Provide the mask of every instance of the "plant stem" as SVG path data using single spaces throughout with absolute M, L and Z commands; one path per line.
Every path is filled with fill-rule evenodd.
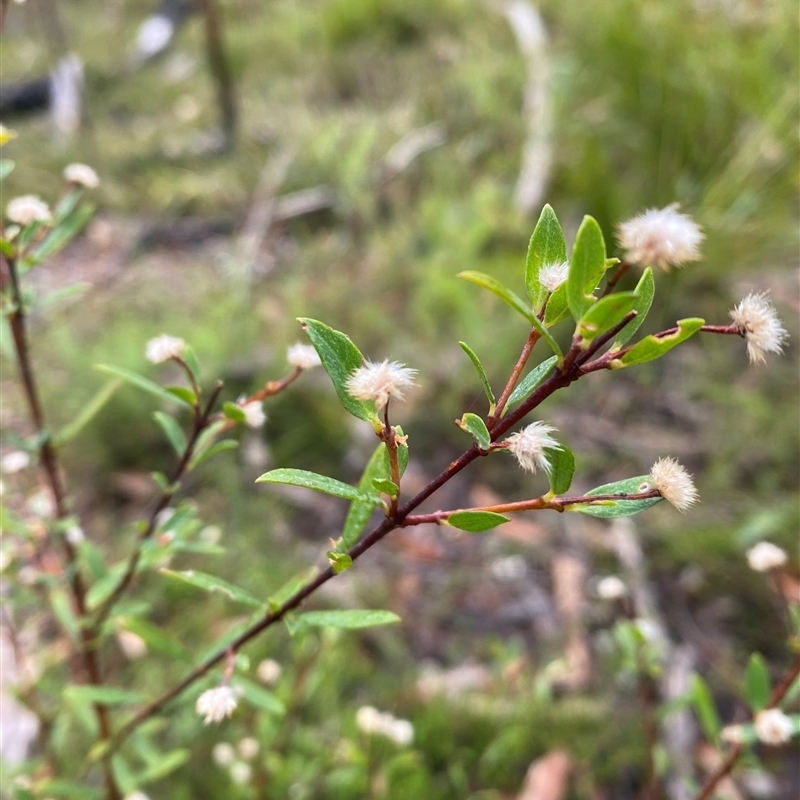
M 521 374 L 534 347 L 541 335 L 537 329 L 532 328 L 517 362 L 505 387 L 500 397 L 497 402 L 494 413 L 487 420 L 488 428 L 501 417 L 509 398 L 519 381 Z

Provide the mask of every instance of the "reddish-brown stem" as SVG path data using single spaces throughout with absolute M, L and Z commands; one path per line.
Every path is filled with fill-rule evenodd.
M 389 421 L 389 401 L 387 401 L 384 411 L 384 428 L 379 434 L 386 447 L 390 469 L 390 478 L 397 488 L 397 494 L 390 498 L 390 506 L 388 516 L 393 517 L 397 512 L 399 500 L 400 484 L 401 479 L 398 456 L 398 450 L 395 432 Z
M 630 266 L 628 262 L 622 261 L 617 267 L 614 273 L 609 280 L 600 296 L 602 298 L 613 292 L 617 284 L 627 271 Z
M 496 404 L 495 411 L 487 418 L 487 426 L 491 427 L 494 422 L 501 417 L 510 396 L 518 383 L 523 370 L 534 347 L 541 335 L 536 328 L 532 328 L 516 364 L 502 393 Z

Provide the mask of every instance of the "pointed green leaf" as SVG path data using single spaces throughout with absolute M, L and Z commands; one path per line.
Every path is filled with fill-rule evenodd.
M 266 473 L 255 479 L 257 483 L 264 482 L 293 485 L 321 492 L 345 499 L 371 503 L 375 506 L 383 504 L 381 498 L 376 494 L 367 490 L 363 490 L 331 478 L 307 471 L 288 468 L 281 468 Z
M 598 336 L 609 330 L 622 320 L 624 316 L 634 309 L 639 298 L 635 291 L 613 293 L 599 300 L 591 306 L 578 323 L 576 329 L 576 334 L 582 338 L 582 345 L 584 349 Z
M 286 712 L 286 708 L 283 702 L 272 692 L 259 685 L 252 681 L 240 676 L 236 676 L 232 681 L 232 685 L 236 688 L 241 689 L 243 698 L 246 702 L 255 707 L 266 711 L 271 714 L 278 716 L 283 716 Z
M 116 378 L 107 382 L 82 409 L 76 418 L 55 435 L 53 441 L 56 446 L 62 445 L 76 437 L 92 420 L 103 408 L 122 384 L 122 379 Z
M 489 530 L 509 521 L 510 518 L 502 514 L 493 512 L 476 510 L 475 511 L 467 510 L 453 513 L 446 519 L 445 524 L 469 532 L 477 533 Z
M 240 446 L 238 441 L 231 439 L 225 439 L 215 443 L 191 460 L 190 469 L 194 469 L 217 454 L 223 452 L 236 449 Z
M 262 608 L 265 604 L 245 590 L 213 575 L 193 570 L 177 571 L 161 568 L 160 572 L 167 577 L 183 582 L 205 591 L 222 593 L 232 600 L 254 608 Z
M 277 590 L 269 596 L 267 603 L 270 609 L 274 611 L 280 609 L 282 605 L 290 599 L 298 592 L 311 583 L 319 576 L 319 569 L 316 567 L 310 567 L 293 576 L 287 581 Z
M 625 499 L 603 501 L 602 504 L 569 506 L 568 510 L 577 512 L 601 518 L 612 518 L 635 515 L 645 510 L 661 500 L 660 496 L 654 498 L 630 501 Z M 637 494 L 652 487 L 649 476 L 639 476 L 603 485 L 587 492 L 585 496 L 617 494 Z
M 474 366 L 477 372 L 485 394 L 489 402 L 489 414 L 493 413 L 496 405 L 496 401 L 494 395 L 483 367 L 478 357 L 472 349 L 464 342 L 460 340 L 459 344 L 462 349 L 470 359 Z
M 223 412 L 226 417 L 238 423 L 244 422 L 246 418 L 245 413 L 241 407 L 235 403 L 229 401 L 223 402 Z
M 36 303 L 36 308 L 40 311 L 56 305 L 59 303 L 72 298 L 76 298 L 81 296 L 93 288 L 92 284 L 88 282 L 76 282 L 53 291 L 38 299 Z
M 148 764 L 147 768 L 137 775 L 137 783 L 140 785 L 146 785 L 163 779 L 184 765 L 191 758 L 191 750 L 184 748 L 178 748 L 159 755 L 159 757 L 153 760 Z
M 753 653 L 748 662 L 745 674 L 745 698 L 753 711 L 759 711 L 766 708 L 771 694 L 770 681 L 767 666 L 762 656 L 758 653 Z
M 721 730 L 721 723 L 710 691 L 705 681 L 696 673 L 691 676 L 690 683 L 690 690 L 692 701 L 706 737 L 710 742 L 715 743 Z
M 561 264 L 567 261 L 566 243 L 562 229 L 555 213 L 551 206 L 547 204 L 543 208 L 531 238 L 528 249 L 526 263 L 526 284 L 527 292 L 533 308 L 536 312 L 540 311 L 548 292 L 539 281 L 539 274 L 543 266 Z
M 465 271 L 458 274 L 457 277 L 464 279 L 489 290 L 519 313 L 537 330 L 553 351 L 560 359 L 563 355 L 558 345 L 542 323 L 521 298 L 494 278 L 484 273 L 475 271 Z
M 386 494 L 392 498 L 397 497 L 400 488 L 394 482 L 389 479 L 381 478 L 377 478 L 372 480 L 373 488 L 377 491 Z
M 351 567 L 353 563 L 352 557 L 347 554 L 332 550 L 327 552 L 327 555 L 330 565 L 336 575 L 345 571 Z
M 165 386 L 166 391 L 185 403 L 186 405 L 193 406 L 197 405 L 198 398 L 192 390 L 186 387 L 178 386 Z
M 199 382 L 200 376 L 200 365 L 194 350 L 189 345 L 185 345 L 181 355 L 182 359 L 189 369 L 196 381 Z
M 84 203 L 68 216 L 57 224 L 36 247 L 31 254 L 24 259 L 25 267 L 29 268 L 56 254 L 74 238 L 86 225 L 94 214 L 95 206 L 89 203 Z
M 483 420 L 478 416 L 467 411 L 457 423 L 461 429 L 472 436 L 476 441 L 481 451 L 488 451 L 491 444 L 491 436 Z
M 86 595 L 86 606 L 91 612 L 97 608 L 112 594 L 126 570 L 127 564 L 121 561 L 111 566 L 107 573 L 101 578 L 91 585 Z
M 353 501 L 348 512 L 341 537 L 344 550 L 348 549 L 356 542 L 371 516 L 375 507 L 373 502 Z M 373 480 L 387 479 L 389 474 L 388 459 L 385 445 L 380 443 L 375 450 L 365 468 L 358 485 L 359 491 L 368 492 L 373 488 Z
M 564 282 L 552 293 L 547 302 L 545 313 L 544 322 L 546 327 L 550 328 L 569 315 L 569 308 L 567 296 L 567 283 Z
M 677 321 L 678 330 L 674 333 L 665 336 L 651 335 L 632 346 L 630 350 L 619 359 L 612 362 L 612 367 L 616 368 L 638 364 L 658 359 L 674 347 L 691 337 L 705 324 L 705 320 L 697 318 L 690 318 Z
M 562 447 L 558 449 L 552 448 L 546 448 L 546 454 L 551 466 L 549 474 L 550 490 L 554 496 L 562 495 L 568 491 L 572 482 L 575 468 L 575 462 L 574 455 L 567 447 Z
M 308 335 L 319 356 L 324 367 L 331 379 L 340 401 L 344 408 L 358 418 L 379 425 L 380 423 L 374 402 L 354 399 L 349 393 L 346 386 L 348 379 L 355 370 L 362 366 L 364 360 L 362 354 L 348 336 L 318 321 L 307 318 L 298 318 L 301 324 Z
M 655 284 L 652 267 L 646 267 L 634 291 L 638 298 L 631 309 L 637 311 L 637 316 L 620 331 L 615 340 L 614 348 L 620 347 L 629 341 L 644 321 L 652 305 L 655 291 Z
M 192 659 L 191 653 L 175 639 L 174 635 L 166 633 L 155 625 L 139 617 L 132 616 L 119 617 L 117 621 L 122 628 L 141 637 L 146 644 L 149 650 L 161 653 L 172 659 L 186 662 Z
M 552 356 L 544 361 L 529 372 L 515 388 L 509 397 L 507 404 L 507 408 L 525 400 L 542 382 L 550 373 L 558 360 L 556 356 Z
M 166 437 L 178 456 L 182 456 L 186 448 L 186 438 L 184 433 L 177 421 L 172 417 L 160 411 L 156 411 L 152 416 L 164 433 Z
M 576 322 L 581 319 L 595 301 L 592 293 L 601 279 L 606 267 L 605 263 L 606 255 L 603 235 L 597 222 L 591 217 L 585 216 L 577 233 L 570 263 L 569 276 L 566 283 L 569 310 Z
M 165 389 L 158 384 L 138 374 L 124 368 L 111 365 L 99 364 L 94 367 L 99 371 L 104 372 L 120 378 L 127 383 L 141 390 L 151 394 L 157 397 L 163 401 L 174 403 L 178 402 L 189 406 L 190 404 Z
M 37 782 L 37 788 L 39 792 L 39 797 L 65 798 L 67 800 L 101 800 L 103 795 L 100 790 L 92 787 L 88 787 L 85 782 L 77 782 L 61 779 L 51 779 L 41 782 Z M 34 795 L 30 795 L 31 800 L 35 800 Z
M 72 701 L 83 703 L 94 703 L 102 705 L 134 704 L 143 702 L 144 698 L 140 692 L 115 687 L 88 685 L 69 685 L 64 690 L 65 697 Z
M 194 443 L 192 450 L 192 455 L 187 469 L 190 471 L 197 467 L 207 456 L 208 451 L 214 446 L 216 438 L 226 427 L 226 421 L 218 419 L 202 431 Z
M 329 611 L 311 611 L 298 615 L 298 619 L 307 625 L 352 629 L 370 627 L 401 622 L 400 617 L 392 612 L 384 610 L 331 610 Z

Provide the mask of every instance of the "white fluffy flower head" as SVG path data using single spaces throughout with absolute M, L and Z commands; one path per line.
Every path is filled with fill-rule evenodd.
M 147 341 L 145 354 L 147 359 L 155 364 L 162 363 L 172 358 L 179 357 L 182 353 L 185 347 L 185 343 L 182 339 L 164 334 L 160 336 Z
M 37 196 L 31 195 L 25 195 L 13 199 L 9 202 L 6 208 L 6 215 L 10 221 L 22 226 L 26 226 L 34 222 L 50 223 L 53 219 L 48 205 Z
M 541 285 L 549 292 L 554 292 L 560 285 L 566 281 L 569 271 L 569 262 L 561 262 L 563 263 L 549 264 L 545 265 L 541 268 L 538 278 Z
M 356 723 L 359 729 L 368 735 L 377 734 L 383 736 L 400 746 L 406 746 L 412 743 L 414 736 L 413 726 L 410 721 L 396 718 L 388 712 L 382 712 L 371 706 L 365 706 L 358 709 L 356 716 Z
M 93 168 L 85 164 L 78 163 L 74 163 L 69 165 L 64 169 L 63 174 L 64 179 L 69 183 L 77 185 L 89 189 L 93 189 L 98 187 L 100 183 L 99 177 Z
M 20 450 L 14 450 L 7 453 L 0 458 L 0 469 L 3 473 L 10 474 L 18 472 L 28 467 L 31 460 L 29 454 Z
M 321 365 L 321 360 L 316 350 L 313 346 L 297 342 L 287 348 L 287 360 L 289 364 L 302 370 L 308 370 Z
M 231 779 L 236 783 L 241 785 L 248 784 L 252 777 L 252 769 L 249 764 L 243 761 L 236 761 L 231 765 L 230 770 Z
M 220 742 L 215 744 L 212 750 L 212 757 L 215 763 L 222 767 L 230 766 L 236 758 L 236 754 L 233 745 L 227 742 Z
M 704 237 L 701 228 L 687 215 L 677 212 L 678 204 L 674 203 L 662 209 L 651 209 L 618 225 L 618 240 L 627 262 L 644 266 L 656 266 L 664 270 L 700 259 L 699 246 Z
M 241 408 L 245 415 L 245 423 L 252 428 L 259 428 L 263 426 L 266 421 L 266 415 L 264 411 L 262 402 L 256 400 L 243 404 Z
M 204 724 L 217 723 L 231 715 L 237 706 L 239 692 L 227 685 L 207 690 L 198 697 L 196 704 L 196 711 L 199 715 L 204 717 Z
M 779 745 L 787 743 L 791 739 L 793 732 L 793 724 L 790 718 L 782 711 L 776 708 L 769 708 L 757 713 L 754 720 L 754 726 L 757 737 L 762 742 L 769 745 Z
M 779 547 L 767 541 L 762 541 L 747 551 L 747 558 L 750 568 L 758 572 L 767 572 L 782 566 L 787 562 L 787 553 Z
M 698 496 L 690 473 L 675 459 L 668 457 L 659 459 L 653 466 L 649 477 L 663 498 L 680 511 L 684 511 L 697 502 Z
M 522 430 L 511 435 L 504 441 L 509 450 L 516 458 L 520 466 L 524 470 L 534 473 L 539 469 L 549 472 L 551 466 L 544 449 L 561 449 L 559 443 L 549 435 L 557 429 L 541 421 L 532 423 Z
M 274 685 L 279 679 L 282 672 L 281 664 L 273 659 L 265 659 L 260 662 L 257 668 L 256 674 L 261 682 L 267 685 Z
M 627 588 L 624 582 L 618 576 L 607 576 L 600 580 L 597 585 L 597 593 L 600 598 L 606 600 L 615 600 L 623 598 L 627 595 Z
M 346 384 L 348 393 L 356 399 L 364 401 L 373 401 L 379 410 L 385 408 L 390 398 L 404 400 L 404 392 L 413 386 L 416 370 L 406 367 L 398 362 L 385 360 L 381 362 L 365 361 L 363 365 L 354 371 L 349 377 Z
M 788 333 L 783 327 L 775 309 L 766 293 L 750 293 L 729 314 L 746 340 L 749 359 L 751 363 L 765 363 L 767 353 L 781 353 L 788 337 Z
M 237 749 L 241 757 L 246 760 L 252 760 L 258 754 L 260 747 L 258 740 L 252 737 L 245 737 L 238 742 Z

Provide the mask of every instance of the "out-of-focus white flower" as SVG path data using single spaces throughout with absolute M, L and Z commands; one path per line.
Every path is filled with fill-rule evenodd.
M 65 538 L 71 545 L 76 546 L 83 542 L 85 539 L 85 535 L 83 529 L 78 525 L 73 525 L 66 530 L 64 534 Z
M 204 543 L 213 545 L 218 543 L 222 537 L 222 531 L 220 527 L 216 525 L 207 525 L 200 532 L 199 537 Z
M 658 460 L 653 466 L 649 476 L 655 487 L 665 499 L 679 511 L 685 511 L 697 501 L 698 495 L 691 476 L 688 472 L 676 459 L 666 457 Z
M 150 800 L 149 796 L 148 796 L 143 792 L 138 790 L 127 796 L 123 800 Z
M 236 760 L 236 755 L 234 747 L 230 743 L 224 742 L 219 742 L 212 748 L 212 757 L 215 763 L 223 768 L 229 766 Z
M 700 259 L 699 246 L 704 238 L 701 228 L 688 216 L 677 211 L 678 203 L 659 209 L 651 209 L 618 225 L 618 240 L 627 262 L 644 266 L 655 266 L 664 270 Z
M 85 164 L 77 163 L 73 163 L 64 168 L 63 175 L 64 179 L 70 183 L 90 189 L 98 188 L 100 182 L 99 177 L 94 169 Z
M 509 582 L 521 579 L 526 575 L 527 569 L 527 565 L 525 560 L 522 556 L 517 554 L 498 558 L 493 561 L 490 567 L 492 575 L 498 580 L 504 582 Z
M 366 401 L 373 401 L 379 410 L 384 409 L 391 397 L 400 401 L 404 400 L 404 392 L 413 386 L 416 370 L 406 367 L 398 362 L 386 360 L 382 362 L 373 362 L 367 361 L 350 375 L 346 384 L 349 394 L 356 399 Z
M 53 219 L 48 205 L 37 196 L 31 195 L 25 195 L 13 199 L 7 204 L 6 211 L 6 215 L 10 221 L 22 226 L 26 226 L 34 222 L 50 223 Z
M 241 761 L 237 761 L 231 765 L 230 772 L 231 777 L 234 782 L 241 785 L 249 783 L 252 776 L 252 768 L 245 762 Z
M 134 632 L 123 629 L 117 629 L 116 634 L 117 642 L 124 656 L 129 660 L 136 660 L 144 657 L 147 653 L 147 645 L 144 639 Z
M 547 448 L 561 450 L 560 444 L 549 435 L 556 428 L 538 420 L 522 430 L 511 435 L 505 441 L 509 450 L 516 458 L 520 466 L 524 470 L 534 473 L 539 469 L 549 473 L 551 465 L 545 452 Z
M 266 423 L 266 415 L 264 411 L 262 402 L 257 400 L 243 404 L 241 408 L 245 415 L 245 423 L 252 428 L 260 428 Z
M 782 566 L 787 562 L 787 553 L 779 547 L 767 541 L 762 541 L 747 551 L 747 558 L 750 568 L 758 572 L 767 572 Z
M 746 341 L 749 360 L 753 363 L 765 363 L 767 353 L 781 353 L 789 335 L 782 325 L 773 304 L 765 293 L 749 293 L 729 314 Z
M 742 725 L 728 725 L 723 728 L 720 733 L 720 739 L 724 742 L 730 744 L 741 744 L 745 742 L 744 729 Z
M 771 708 L 760 711 L 755 715 L 754 724 L 754 729 L 759 740 L 766 744 L 775 746 L 787 743 L 791 739 L 793 732 L 793 724 L 790 718 L 782 711 L 776 708 Z
M 146 347 L 146 358 L 154 364 L 162 363 L 172 358 L 180 357 L 185 347 L 185 343 L 182 339 L 164 334 L 148 341 Z
M 43 487 L 28 498 L 27 505 L 31 512 L 36 516 L 40 518 L 52 517 L 55 512 L 55 505 L 51 493 Z
M 38 570 L 34 567 L 30 565 L 27 565 L 20 568 L 17 574 L 17 579 L 20 584 L 30 586 L 36 582 L 39 576 Z
M 246 760 L 250 760 L 256 757 L 260 748 L 259 742 L 254 737 L 245 737 L 238 742 L 237 749 L 241 757 Z
M 278 662 L 272 659 L 265 659 L 260 662 L 257 668 L 257 675 L 260 681 L 267 685 L 274 685 L 279 679 L 282 672 L 282 667 Z
M 7 453 L 0 458 L 0 469 L 3 473 L 10 474 L 18 472 L 29 466 L 30 462 L 30 457 L 28 453 L 20 450 L 14 450 Z
M 371 706 L 365 706 L 358 709 L 356 716 L 356 723 L 360 730 L 370 735 L 377 734 L 389 739 L 399 746 L 408 746 L 413 740 L 414 734 L 413 725 L 409 721 L 396 718 L 388 712 L 382 712 Z
M 540 270 L 538 278 L 541 285 L 549 292 L 554 292 L 567 279 L 569 271 L 569 262 L 563 262 L 561 263 L 544 265 Z
M 199 715 L 204 717 L 204 724 L 217 723 L 231 715 L 237 706 L 239 693 L 234 689 L 226 685 L 207 690 L 198 697 L 196 704 L 196 711 Z
M 316 349 L 312 346 L 298 342 L 288 347 L 287 352 L 287 360 L 290 365 L 305 370 L 311 369 L 322 364 Z
M 606 600 L 615 600 L 623 598 L 627 595 L 627 588 L 624 582 L 618 576 L 608 576 L 601 579 L 597 585 L 597 593 L 600 598 Z

